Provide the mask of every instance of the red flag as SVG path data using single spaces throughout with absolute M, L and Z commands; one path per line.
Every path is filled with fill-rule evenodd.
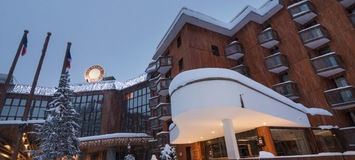
M 27 47 L 27 36 L 26 34 L 22 42 L 22 50 L 21 54 L 23 57 L 26 53 Z
M 70 69 L 71 65 L 71 59 L 72 61 L 70 51 L 68 51 L 67 64 L 67 68 Z

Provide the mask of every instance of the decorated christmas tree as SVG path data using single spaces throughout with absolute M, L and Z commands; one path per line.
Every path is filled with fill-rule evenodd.
M 77 123 L 79 115 L 74 108 L 72 102 L 72 92 L 69 86 L 69 73 L 67 72 L 62 75 L 60 79 L 59 86 L 54 94 L 53 100 L 49 104 L 49 109 L 45 111 L 47 114 L 47 119 L 43 125 L 38 125 L 35 133 L 38 138 L 40 142 L 40 146 L 39 150 L 32 152 L 35 159 L 54 159 L 59 158 L 74 159 L 74 156 L 79 154 L 79 142 L 76 136 L 78 132 L 80 127 Z

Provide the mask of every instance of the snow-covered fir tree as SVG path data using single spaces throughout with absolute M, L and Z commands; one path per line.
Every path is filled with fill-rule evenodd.
M 76 136 L 80 128 L 80 127 L 77 123 L 79 115 L 74 108 L 72 102 L 72 92 L 69 86 L 69 75 L 68 71 L 61 76 L 57 90 L 54 94 L 53 100 L 49 104 L 49 109 L 45 111 L 47 114 L 47 119 L 43 125 L 38 125 L 37 130 L 35 133 L 40 141 L 40 146 L 39 150 L 32 152 L 35 159 L 41 159 L 46 160 L 59 158 L 74 159 L 74 156 L 79 154 L 79 141 Z
M 175 148 L 173 148 L 168 144 L 166 144 L 164 148 L 161 152 L 160 157 L 161 160 L 175 160 L 177 159 L 176 154 Z

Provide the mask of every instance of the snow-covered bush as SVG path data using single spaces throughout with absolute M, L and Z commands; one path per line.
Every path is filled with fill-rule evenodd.
M 176 155 L 175 148 L 170 147 L 169 143 L 168 145 L 167 143 L 164 148 L 161 152 L 160 157 L 161 160 L 175 160 L 177 159 Z

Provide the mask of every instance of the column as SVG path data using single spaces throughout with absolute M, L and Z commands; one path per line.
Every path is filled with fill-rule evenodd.
M 224 135 L 226 146 L 227 149 L 228 159 L 240 159 L 240 158 L 237 141 L 236 140 L 235 133 L 232 120 L 230 119 L 223 119 L 222 121 L 223 125 Z

